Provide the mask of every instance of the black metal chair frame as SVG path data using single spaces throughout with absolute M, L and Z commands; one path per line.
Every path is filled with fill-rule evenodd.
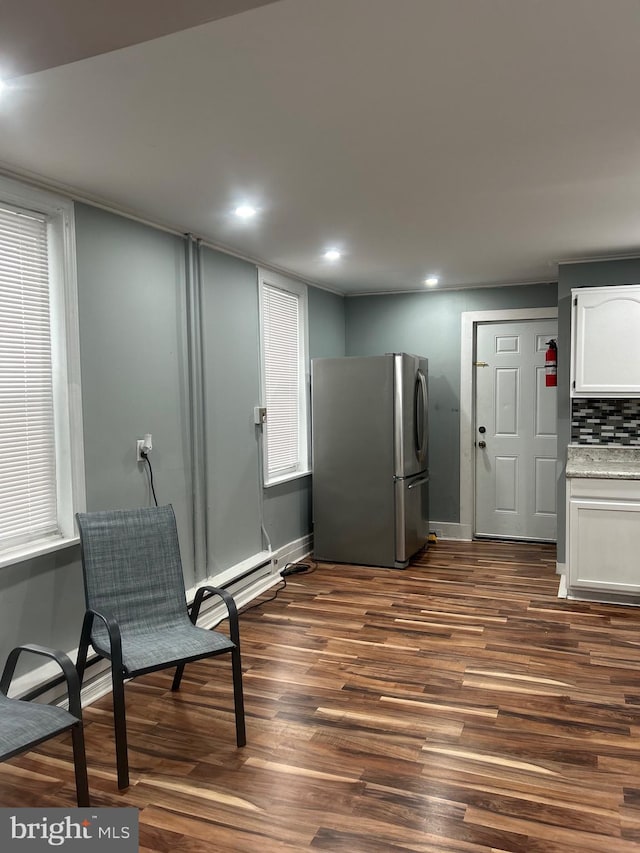
M 108 633 L 111 653 L 109 658 L 111 665 L 118 788 L 123 789 L 130 786 L 124 684 L 128 679 L 175 666 L 177 662 L 173 661 L 148 668 L 130 671 L 123 665 L 120 627 L 116 620 L 108 613 L 87 609 L 83 623 L 76 667 L 82 684 L 85 670 L 93 623 L 96 618 L 103 622 Z M 185 666 L 189 662 L 231 652 L 236 734 L 237 747 L 246 746 L 246 735 L 238 615 L 236 604 L 230 593 L 223 589 L 211 586 L 201 586 L 197 591 L 190 612 L 190 620 L 195 626 L 204 597 L 216 595 L 222 599 L 228 612 L 230 638 L 234 645 L 232 650 L 226 649 L 184 659 L 178 663 L 172 685 L 172 692 L 179 689 Z M 99 652 L 93 648 L 100 657 L 107 657 Z
M 69 729 L 71 730 L 73 751 L 77 803 L 79 807 L 90 807 L 90 802 L 80 692 L 80 679 L 77 671 L 69 657 L 62 652 L 34 644 L 26 644 L 13 648 L 8 657 L 0 681 L 0 691 L 6 698 L 18 660 L 23 651 L 46 657 L 57 662 L 61 669 L 66 682 L 69 704 L 69 713 L 73 719 L 66 726 L 62 726 L 56 731 L 48 733 L 42 737 L 34 739 L 16 749 L 0 755 L 0 762 L 11 758 Z M 12 700 L 18 705 L 25 700 Z

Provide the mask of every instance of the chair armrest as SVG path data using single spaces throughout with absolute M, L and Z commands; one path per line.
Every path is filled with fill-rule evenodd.
M 207 597 L 214 595 L 220 597 L 227 608 L 230 628 L 230 639 L 237 645 L 239 645 L 239 628 L 237 607 L 231 594 L 225 589 L 205 585 L 198 588 L 195 595 L 193 605 L 191 611 L 191 620 L 195 626 L 197 620 L 202 602 L 206 593 L 210 594 Z
M 81 636 L 86 639 L 87 644 L 90 640 L 90 636 L 94 618 L 99 618 L 105 625 L 109 638 L 112 663 L 121 670 L 123 666 L 122 661 L 122 649 L 121 632 L 117 621 L 111 614 L 100 612 L 90 608 L 86 610 L 82 628 L 82 632 Z
M 26 644 L 14 648 L 9 654 L 0 682 L 0 691 L 6 696 L 13 677 L 18 659 L 22 652 L 28 652 L 46 657 L 56 661 L 62 670 L 67 686 L 69 701 L 69 711 L 76 719 L 81 719 L 80 683 L 77 671 L 71 660 L 64 652 L 33 644 Z

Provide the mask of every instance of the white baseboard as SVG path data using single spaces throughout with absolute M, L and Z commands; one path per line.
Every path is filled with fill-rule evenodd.
M 263 552 L 235 567 L 202 582 L 198 586 L 207 585 L 220 586 L 222 582 L 232 594 L 239 609 L 280 581 L 282 569 L 289 563 L 300 561 L 311 553 L 313 537 L 309 534 L 282 547 L 273 553 Z M 213 628 L 227 616 L 226 606 L 214 597 L 204 602 L 200 612 L 198 624 L 206 628 Z M 192 602 L 196 587 L 188 593 L 188 600 Z M 235 583 L 233 578 L 239 578 Z
M 235 580 L 253 571 L 258 567 L 271 563 L 272 555 L 270 551 L 265 550 L 257 553 L 224 570 L 221 571 L 194 585 L 191 589 L 187 591 L 187 598 L 188 602 L 192 602 L 196 590 L 199 586 L 208 584 L 216 586 L 227 586 Z
M 558 594 L 558 598 L 566 599 L 568 597 L 567 593 L 567 589 L 566 574 L 562 573 L 560 576 Z
M 449 540 L 453 540 L 472 541 L 472 529 L 470 524 L 465 524 L 449 522 L 430 521 L 429 528 L 431 533 L 433 531 L 438 539 Z
M 313 535 L 309 534 L 291 542 L 276 551 L 274 555 L 274 563 L 277 567 L 279 572 L 289 563 L 298 562 L 312 554 L 313 548 Z

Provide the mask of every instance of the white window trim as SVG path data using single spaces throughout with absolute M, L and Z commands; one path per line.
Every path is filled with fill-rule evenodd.
M 263 292 L 264 285 L 270 285 L 294 293 L 299 297 L 302 311 L 302 333 L 300 338 L 301 358 L 303 373 L 299 411 L 301 427 L 299 449 L 302 465 L 299 470 L 275 477 L 269 475 L 266 448 L 266 436 L 268 429 L 268 410 L 266 424 L 263 428 L 262 439 L 262 462 L 263 484 L 266 488 L 311 475 L 310 428 L 310 375 L 308 333 L 308 297 L 307 286 L 303 283 L 267 269 L 258 268 L 259 317 L 261 405 L 266 406 L 266 392 L 264 359 Z
M 82 409 L 74 206 L 72 201 L 49 192 L 0 175 L 0 201 L 19 207 L 33 210 L 48 216 L 49 226 L 51 324 L 55 426 L 56 432 L 57 497 L 60 535 L 41 539 L 0 552 L 0 567 L 10 565 L 78 543 L 79 539 L 75 530 L 75 513 L 86 509 Z

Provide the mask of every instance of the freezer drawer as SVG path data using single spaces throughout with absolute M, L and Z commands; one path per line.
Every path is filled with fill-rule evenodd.
M 429 531 L 428 507 L 429 477 L 425 472 L 415 477 L 396 480 L 395 487 L 396 533 L 395 531 L 396 567 L 405 567 L 413 555 L 427 544 Z

